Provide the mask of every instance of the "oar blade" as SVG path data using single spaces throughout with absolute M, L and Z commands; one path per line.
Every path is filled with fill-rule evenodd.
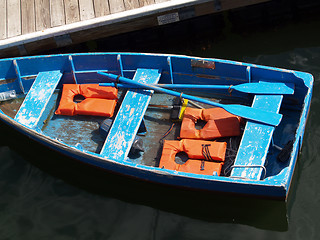
M 241 92 L 253 94 L 259 94 L 282 95 L 288 94 L 292 95 L 294 92 L 294 84 L 290 83 L 283 83 L 277 82 L 279 83 L 264 82 L 261 82 L 257 83 L 246 83 L 234 86 L 232 86 L 233 89 Z
M 234 104 L 230 104 L 232 105 L 223 105 L 223 108 L 230 113 L 241 117 L 255 121 L 264 123 L 268 125 L 277 126 L 280 124 L 282 118 L 282 114 L 274 113 L 275 112 L 270 112 L 247 106 Z

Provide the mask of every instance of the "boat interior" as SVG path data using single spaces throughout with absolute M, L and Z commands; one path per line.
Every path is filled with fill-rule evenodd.
M 164 55 L 122 54 L 81 54 L 46 56 L 0 60 L 0 92 L 15 91 L 16 97 L 0 103 L 0 108 L 2 112 L 17 122 L 50 138 L 77 149 L 92 153 L 105 158 L 117 161 L 128 161 L 135 164 L 166 169 L 161 162 L 164 143 L 170 141 L 182 142 L 181 127 L 184 116 L 181 112 L 187 108 L 198 109 L 210 109 L 215 107 L 206 104 L 184 99 L 179 97 L 144 89 L 117 87 L 114 110 L 107 116 L 96 116 L 89 114 L 62 115 L 57 113 L 62 97 L 64 85 L 75 84 L 79 85 L 109 83 L 113 82 L 97 72 L 109 73 L 139 81 L 147 74 L 147 84 L 229 85 L 234 86 L 246 83 L 263 82 L 286 82 L 294 84 L 294 94 L 286 95 L 257 95 L 236 91 L 230 91 L 230 88 L 214 90 L 189 88 L 175 91 L 223 104 L 238 104 L 282 114 L 282 119 L 278 127 L 238 117 L 239 131 L 235 136 L 224 136 L 206 139 L 209 143 L 225 143 L 225 155 L 220 161 L 214 158 L 204 159 L 217 164 L 222 168 L 213 173 L 223 177 L 240 177 L 259 180 L 278 174 L 290 164 L 289 158 L 296 135 L 308 89 L 302 80 L 290 71 L 265 68 L 228 61 Z M 181 149 L 171 153 L 176 166 L 185 164 L 189 157 L 181 154 Z M 207 121 L 195 118 L 194 122 L 197 132 L 205 128 Z M 86 98 L 78 99 L 74 96 L 73 100 L 77 105 Z M 205 169 L 204 160 L 198 160 L 200 167 Z M 202 147 L 202 153 L 209 150 Z M 251 167 L 247 167 L 249 157 Z

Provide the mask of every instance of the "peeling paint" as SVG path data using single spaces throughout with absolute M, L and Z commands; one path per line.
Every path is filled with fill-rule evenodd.
M 108 135 L 100 154 L 104 157 L 107 158 L 119 161 L 124 161 L 127 157 L 141 122 L 150 100 L 152 91 L 129 90 L 126 95 L 124 99 Z M 151 84 L 155 84 L 159 81 L 160 75 L 157 70 L 151 69 L 137 69 L 134 80 L 141 81 L 146 81 Z
M 43 113 L 48 102 L 54 91 L 62 76 L 62 73 L 59 71 L 52 71 L 50 72 L 40 72 L 34 82 L 26 97 L 19 110 L 15 117 L 15 120 L 28 127 L 32 128 L 36 128 L 39 121 Z
M 235 166 L 232 171 L 231 174 L 232 177 L 239 177 L 251 179 L 260 180 L 263 170 L 265 164 L 266 158 L 270 145 L 274 129 L 275 127 L 251 121 L 248 120 L 238 152 L 235 162 Z M 263 109 L 267 108 L 269 112 L 270 111 L 278 113 L 282 102 L 282 96 L 270 95 L 256 95 L 253 103 L 253 107 Z

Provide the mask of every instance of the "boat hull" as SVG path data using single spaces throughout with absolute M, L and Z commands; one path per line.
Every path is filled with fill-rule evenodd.
M 281 199 L 286 199 L 288 195 L 299 153 L 301 149 L 303 137 L 311 102 L 313 82 L 313 78 L 310 74 L 274 68 L 241 63 L 223 60 L 211 59 L 201 59 L 182 56 L 160 55 L 148 55 L 142 55 L 138 59 L 142 62 L 145 56 L 148 60 L 152 59 L 153 64 L 158 66 L 159 70 L 164 63 L 164 59 L 171 68 L 170 61 L 176 58 L 183 62 L 187 60 L 195 69 L 199 63 L 205 72 L 211 68 L 211 63 L 220 64 L 226 64 L 229 66 L 240 66 L 250 70 L 251 68 L 258 69 L 263 72 L 281 73 L 283 75 L 290 75 L 289 82 L 294 83 L 300 88 L 302 93 L 297 92 L 296 98 L 303 98 L 299 115 L 294 117 L 297 119 L 292 150 L 290 157 L 287 161 L 286 166 L 279 170 L 277 174 L 271 175 L 267 175 L 262 179 L 251 179 L 234 176 L 203 176 L 196 174 L 175 171 L 163 169 L 153 166 L 144 165 L 127 158 L 121 159 L 111 159 L 94 152 L 86 150 L 80 147 L 65 143 L 46 135 L 37 127 L 35 128 L 22 124 L 6 114 L 2 110 L 0 113 L 1 120 L 16 130 L 45 146 L 71 158 L 75 159 L 83 163 L 109 171 L 114 173 L 155 183 L 197 190 L 211 191 L 254 196 Z M 103 54 L 75 54 L 73 55 L 62 55 L 50 56 L 50 61 L 53 62 L 55 57 L 59 59 L 67 57 L 69 59 L 73 57 L 82 56 L 86 58 L 98 56 L 103 58 Z M 167 78 L 172 78 L 173 70 L 169 70 L 165 77 L 164 82 L 168 82 Z M 17 61 L 21 60 L 26 62 L 27 57 L 26 58 L 10 59 L 6 61 Z M 188 75 L 189 73 L 178 72 L 179 75 Z M 75 73 L 71 71 L 68 78 L 72 77 Z M 140 54 L 126 54 L 129 56 L 137 56 Z M 142 63 L 139 67 L 145 67 L 146 63 Z M 46 57 L 42 56 L 38 58 L 42 58 L 45 62 Z M 112 55 L 121 56 L 121 53 Z M 161 58 L 157 63 L 157 57 Z

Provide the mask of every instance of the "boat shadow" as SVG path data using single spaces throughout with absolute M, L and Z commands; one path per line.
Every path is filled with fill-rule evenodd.
M 242 224 L 251 226 L 262 229 L 282 232 L 288 230 L 287 207 L 287 203 L 283 201 L 268 199 L 253 198 L 248 196 L 238 196 L 221 193 L 204 192 L 185 189 L 179 189 L 168 186 L 146 182 L 118 175 L 93 167 L 91 167 L 76 160 L 64 156 L 59 153 L 42 146 L 1 123 L 0 126 L 0 133 L 4 136 L 11 136 L 5 140 L 0 140 L 0 146 L 8 146 L 20 155 L 34 166 L 56 178 L 62 179 L 66 183 L 91 193 L 99 195 L 103 197 L 117 199 L 125 202 L 147 206 L 160 210 L 203 221 L 215 223 L 225 223 Z

